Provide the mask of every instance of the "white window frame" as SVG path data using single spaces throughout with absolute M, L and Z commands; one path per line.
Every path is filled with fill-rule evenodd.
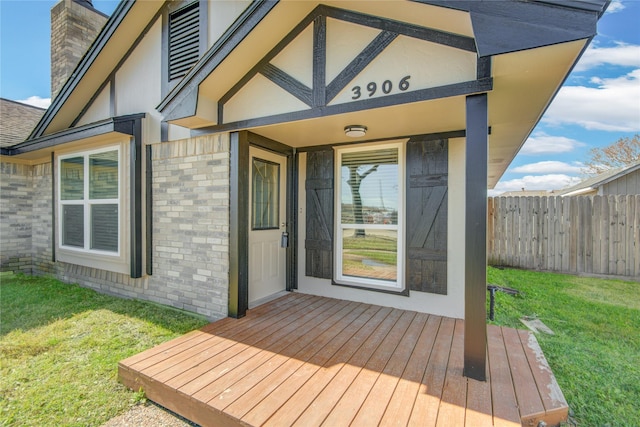
M 57 235 L 58 249 L 64 253 L 80 255 L 84 254 L 114 259 L 122 259 L 123 229 L 122 216 L 124 203 L 123 198 L 123 158 L 121 146 L 119 144 L 92 150 L 74 152 L 58 156 L 57 161 L 57 196 L 58 212 L 56 224 L 58 231 Z M 89 167 L 89 159 L 91 155 L 117 150 L 118 166 L 118 198 L 89 200 L 89 186 L 90 182 Z M 111 251 L 90 249 L 91 235 L 91 206 L 102 204 L 118 204 L 118 240 L 117 251 Z M 84 159 L 83 165 L 84 169 L 83 200 L 62 200 L 62 160 L 79 157 Z M 84 244 L 82 248 L 74 246 L 63 245 L 62 241 L 63 223 L 63 208 L 70 205 L 82 205 L 84 209 Z M 85 263 L 77 262 L 84 265 Z
M 335 178 L 334 209 L 335 219 L 334 242 L 334 284 L 400 293 L 405 291 L 405 193 L 406 184 L 405 171 L 406 164 L 405 151 L 406 141 L 387 141 L 383 143 L 363 144 L 335 148 L 335 169 L 334 174 Z M 398 208 L 397 213 L 398 225 L 358 224 L 357 229 L 374 230 L 378 229 L 387 230 L 395 229 L 397 233 L 397 273 L 396 282 L 343 275 L 342 252 L 344 230 L 355 228 L 351 225 L 342 225 L 342 194 L 343 188 L 341 168 L 343 154 L 354 152 L 372 151 L 391 148 L 398 148 Z

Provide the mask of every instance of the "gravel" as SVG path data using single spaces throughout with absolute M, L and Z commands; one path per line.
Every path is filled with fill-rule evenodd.
M 146 403 L 137 405 L 133 407 L 127 412 L 108 421 L 101 427 L 136 427 L 145 426 L 162 427 L 198 427 L 198 425 L 191 422 L 168 410 L 152 402 L 147 401 Z

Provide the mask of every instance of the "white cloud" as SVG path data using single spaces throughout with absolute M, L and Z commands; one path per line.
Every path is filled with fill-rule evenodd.
M 599 47 L 591 45 L 584 53 L 574 69 L 574 71 L 585 71 L 605 64 L 610 65 L 636 68 L 640 67 L 640 45 L 632 45 L 620 43 L 616 46 L 610 47 Z
M 578 163 L 571 164 L 559 161 L 542 161 L 539 162 L 527 164 L 511 169 L 510 172 L 517 173 L 541 174 L 568 173 L 580 173 L 583 165 Z
M 38 96 L 31 96 L 26 99 L 22 100 L 15 100 L 18 102 L 42 108 L 47 108 L 50 106 L 51 102 L 51 98 L 42 98 Z
M 519 191 L 523 189 L 528 190 L 557 190 L 562 189 L 580 182 L 580 178 L 571 176 L 564 174 L 548 174 L 546 175 L 528 175 L 521 178 L 508 180 L 499 182 L 494 189 L 489 191 L 489 195 L 497 195 L 509 191 Z
M 625 7 L 621 0 L 612 0 L 605 13 L 615 13 L 623 10 Z
M 636 132 L 640 131 L 640 69 L 636 69 L 624 76 L 613 78 L 601 78 L 595 77 L 590 81 L 598 87 L 572 86 L 563 86 L 542 119 L 544 123 L 552 125 L 578 125 L 589 130 L 595 130 L 629 132 Z
M 542 132 L 537 132 L 529 137 L 523 146 L 519 153 L 527 155 L 538 155 L 564 153 L 570 152 L 578 147 L 586 145 L 584 143 L 570 138 L 559 136 L 552 136 Z

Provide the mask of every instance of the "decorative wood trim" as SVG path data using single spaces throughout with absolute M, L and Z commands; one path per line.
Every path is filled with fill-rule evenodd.
M 387 47 L 396 39 L 397 34 L 387 31 L 383 31 L 354 59 L 347 66 L 326 88 L 326 100 L 325 104 L 327 104 L 332 100 L 359 74 Z
M 488 94 L 469 95 L 466 100 L 466 125 L 467 129 L 466 148 L 465 204 L 466 210 L 465 223 L 465 310 L 464 359 L 464 375 L 480 381 L 486 381 L 486 353 L 487 341 L 486 318 L 486 275 L 487 255 L 486 250 L 487 202 L 488 134 Z
M 264 76 L 309 106 L 312 106 L 312 90 L 291 76 L 270 63 L 268 63 L 263 65 L 262 69 L 258 72 Z
M 422 27 L 403 22 L 399 22 L 328 6 L 324 6 L 323 10 L 326 14 L 329 17 L 386 31 L 443 45 L 471 52 L 476 52 L 475 40 L 473 38 L 445 32 L 429 28 Z
M 292 41 L 312 23 L 315 18 L 315 10 L 308 15 L 293 29 L 263 58 L 224 95 L 219 99 L 219 105 L 222 106 L 227 102 L 247 83 L 258 73 Z
M 323 107 L 314 108 L 307 110 L 233 122 L 195 129 L 191 132 L 193 136 L 244 129 L 248 128 L 329 116 L 347 113 L 429 100 L 487 92 L 493 89 L 493 80 L 490 78 L 425 89 L 409 92 L 400 93 L 383 97 L 351 102 Z
M 477 79 L 491 78 L 492 68 L 492 57 L 479 57 L 477 60 Z
M 313 50 L 313 66 L 312 70 L 313 76 L 313 94 L 312 107 L 318 107 L 326 105 L 326 30 L 326 18 L 323 14 L 315 17 L 314 21 Z

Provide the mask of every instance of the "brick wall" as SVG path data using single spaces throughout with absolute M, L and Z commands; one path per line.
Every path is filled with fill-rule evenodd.
M 54 98 L 73 71 L 92 43 L 106 22 L 108 18 L 96 10 L 80 4 L 72 0 L 62 0 L 51 9 L 51 93 Z
M 0 163 L 0 271 L 20 271 L 30 274 L 32 270 L 32 239 L 33 199 L 34 201 L 32 166 L 8 162 L 3 159 Z
M 156 144 L 152 146 L 153 160 L 153 277 L 150 286 L 156 300 L 210 316 L 227 316 L 229 255 L 229 134 L 223 134 Z M 153 286 L 157 278 L 162 278 L 160 286 Z
M 54 273 L 54 268 L 52 260 L 52 249 L 53 243 L 52 238 L 52 210 L 54 205 L 52 201 L 52 179 L 51 162 L 46 164 L 36 165 L 32 167 L 32 184 L 33 192 L 32 215 L 32 236 L 31 240 L 32 248 L 32 274 L 41 275 Z
M 227 316 L 229 267 L 229 138 L 227 133 L 156 144 L 152 146 L 153 242 L 153 275 L 132 280 L 128 275 L 60 262 L 52 263 L 52 198 L 51 163 L 33 166 L 2 162 L 0 170 L 2 204 L 0 208 L 2 271 L 22 271 L 29 274 L 51 274 L 67 283 L 77 283 L 101 292 L 124 297 L 148 300 L 201 314 L 211 319 Z

